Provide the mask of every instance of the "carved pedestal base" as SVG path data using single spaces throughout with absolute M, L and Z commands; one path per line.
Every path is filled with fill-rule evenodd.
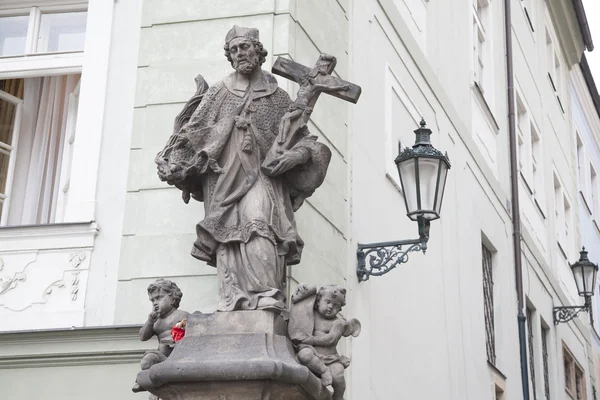
M 331 400 L 331 393 L 322 386 L 320 380 L 305 367 L 296 361 L 292 344 L 285 335 L 286 323 L 281 317 L 266 311 L 239 311 L 210 314 L 191 314 L 188 320 L 185 337 L 176 346 L 167 360 L 139 373 L 137 379 L 140 386 L 164 400 L 327 400 Z

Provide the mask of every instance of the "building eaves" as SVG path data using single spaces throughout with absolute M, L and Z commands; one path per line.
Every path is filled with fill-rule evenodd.
M 581 0 L 572 0 L 573 5 L 575 10 L 578 22 L 580 28 L 584 43 L 588 51 L 593 51 L 594 47 L 592 38 L 587 18 L 583 4 Z
M 600 95 L 597 88 L 586 57 L 584 53 L 580 62 L 580 67 L 585 81 L 591 97 L 593 101 L 598 117 L 600 118 Z

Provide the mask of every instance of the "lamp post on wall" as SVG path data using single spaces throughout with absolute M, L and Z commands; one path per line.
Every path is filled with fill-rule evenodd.
M 588 253 L 583 246 L 579 260 L 575 263 L 570 265 L 578 291 L 579 296 L 584 297 L 585 301 L 583 306 L 568 306 L 554 307 L 553 310 L 554 321 L 555 325 L 569 321 L 576 317 L 581 312 L 589 312 L 591 308 L 591 298 L 594 294 L 596 278 L 599 266 L 591 262 L 588 258 Z
M 395 160 L 398 171 L 408 218 L 418 223 L 419 238 L 415 239 L 364 244 L 358 244 L 357 256 L 358 260 L 357 274 L 359 281 L 366 281 L 371 276 L 381 276 L 403 263 L 408 262 L 408 253 L 412 251 L 426 251 L 431 221 L 440 218 L 440 214 L 448 171 L 450 167 L 448 156 L 432 146 L 430 138 L 432 131 L 426 127 L 425 119 L 421 119 L 420 128 L 414 131 L 416 138 L 415 143 L 411 148 L 399 149 L 399 153 Z M 369 266 L 367 267 L 367 257 L 369 257 Z

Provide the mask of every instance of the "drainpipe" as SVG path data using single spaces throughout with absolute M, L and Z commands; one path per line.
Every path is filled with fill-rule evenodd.
M 518 322 L 521 374 L 523 397 L 524 400 L 529 400 L 529 385 L 527 361 L 527 347 L 525 323 L 526 319 L 524 312 L 524 304 L 523 281 L 521 249 L 521 229 L 518 180 L 517 155 L 517 145 L 515 111 L 515 97 L 513 64 L 512 41 L 511 0 L 504 0 L 505 8 L 505 29 L 506 51 L 507 90 L 508 104 L 508 121 L 510 148 L 510 168 L 512 200 L 513 242 L 516 288 L 517 292 L 518 314 L 517 318 Z

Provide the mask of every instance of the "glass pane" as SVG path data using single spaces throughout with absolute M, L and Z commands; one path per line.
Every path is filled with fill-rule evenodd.
M 433 210 L 434 206 L 435 194 L 438 175 L 439 161 L 438 159 L 428 158 L 419 158 L 419 175 L 421 195 L 421 209 L 427 211 Z
M 440 179 L 438 184 L 439 186 L 436 204 L 436 210 L 435 210 L 439 215 L 441 211 L 441 207 L 443 200 L 443 196 L 444 194 L 447 175 L 448 170 L 446 164 L 442 162 L 441 163 L 441 168 Z
M 0 193 L 5 194 L 7 180 L 9 161 L 9 155 L 3 152 L 0 152 Z
M 12 139 L 14 127 L 16 111 L 16 105 L 8 102 L 6 100 L 0 99 L 0 142 L 8 145 L 12 145 Z
M 579 293 L 582 293 L 583 291 L 584 280 L 583 271 L 581 267 L 577 266 L 577 267 L 572 268 L 573 273 L 575 282 Z
M 0 56 L 8 56 L 21 55 L 25 53 L 29 16 L 16 16 L 12 17 L 0 17 Z
M 408 159 L 399 164 L 399 171 L 402 185 L 404 192 L 405 199 L 407 206 L 407 214 L 417 209 L 416 177 L 415 170 L 415 159 Z M 411 216 L 412 219 L 416 219 L 416 216 Z
M 584 289 L 586 293 L 591 294 L 593 290 L 593 285 L 595 276 L 595 272 L 594 267 L 586 267 L 583 272 L 584 272 Z
M 84 47 L 87 13 L 83 12 L 57 13 L 51 14 L 42 14 L 37 48 L 37 52 L 56 52 L 83 51 Z

